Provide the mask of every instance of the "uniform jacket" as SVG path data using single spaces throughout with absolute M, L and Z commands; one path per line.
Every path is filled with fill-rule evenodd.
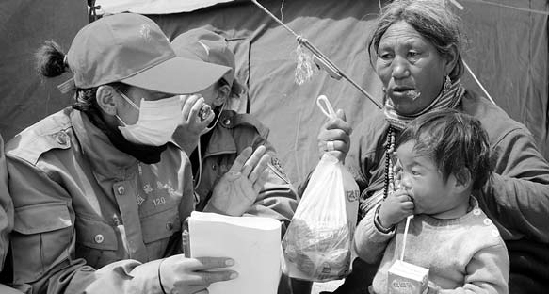
M 466 90 L 459 107 L 461 111 L 477 118 L 488 133 L 494 164 L 494 174 L 485 188 L 474 195 L 477 199 L 482 210 L 494 221 L 509 250 L 510 264 L 510 293 L 537 293 L 549 280 L 549 200 L 549 165 L 536 148 L 533 137 L 524 125 L 510 119 L 506 112 L 486 99 Z M 385 148 L 389 125 L 381 111 L 377 111 L 355 129 L 351 138 L 351 145 L 346 160 L 346 164 L 354 175 L 362 192 L 361 207 L 364 213 L 372 202 L 372 195 L 383 189 L 384 179 Z M 365 289 L 364 277 L 355 279 L 347 278 L 348 286 L 356 280 L 357 284 L 347 289 Z M 360 273 L 354 273 L 359 277 Z
M 203 210 L 210 198 L 214 188 L 220 177 L 228 171 L 232 166 L 236 157 L 247 147 L 251 146 L 254 150 L 263 144 L 267 149 L 267 153 L 271 156 L 271 161 L 266 170 L 266 183 L 260 191 L 255 203 L 245 214 L 273 218 L 283 221 L 287 224 L 291 219 L 297 206 L 296 192 L 284 172 L 274 148 L 267 140 L 269 129 L 252 116 L 248 114 L 238 114 L 230 110 L 220 112 L 219 121 L 213 131 L 211 138 L 202 155 L 202 172 L 199 185 L 196 189 L 197 197 L 197 210 Z M 199 181 L 197 176 L 194 181 Z
M 6 258 L 8 251 L 9 242 L 8 241 L 8 236 L 13 226 L 13 205 L 9 194 L 8 187 L 8 175 L 6 163 L 6 159 L 4 151 L 4 141 L 0 135 L 0 273 L 4 267 L 4 262 Z
M 123 153 L 114 147 L 106 136 L 88 120 L 87 116 L 79 111 L 66 108 L 27 128 L 8 143 L 7 150 L 10 192 L 14 202 L 15 212 L 15 222 L 12 236 L 13 284 L 28 293 L 161 293 L 156 275 L 161 258 L 181 251 L 178 244 L 182 222 L 193 208 L 193 193 L 191 172 L 187 157 L 175 145 L 171 145 L 163 152 L 159 163 L 149 165 L 138 162 L 135 157 Z

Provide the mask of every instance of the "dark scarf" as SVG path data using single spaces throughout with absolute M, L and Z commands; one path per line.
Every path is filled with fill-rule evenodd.
M 392 126 L 399 130 L 404 129 L 409 122 L 422 115 L 433 110 L 437 110 L 449 108 L 454 108 L 458 106 L 465 91 L 460 82 L 458 78 L 451 86 L 444 90 L 426 107 L 418 113 L 411 115 L 401 115 L 397 113 L 391 98 L 385 98 L 386 102 L 383 110 L 386 118 Z
M 136 144 L 125 139 L 117 127 L 112 128 L 106 124 L 101 115 L 91 108 L 89 111 L 82 111 L 89 116 L 90 121 L 104 133 L 115 147 L 122 152 L 130 155 L 134 157 L 139 161 L 148 164 L 158 163 L 160 161 L 162 152 L 167 149 L 167 144 L 159 146 L 151 146 L 139 144 Z

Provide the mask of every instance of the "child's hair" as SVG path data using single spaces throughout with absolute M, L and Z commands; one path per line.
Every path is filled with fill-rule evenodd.
M 410 123 L 403 131 L 397 139 L 396 143 L 397 147 L 409 141 L 415 141 L 413 150 L 422 156 L 426 156 L 432 159 L 437 167 L 442 173 L 445 181 L 450 174 L 454 174 L 458 180 L 464 181 L 466 176 L 466 169 L 470 172 L 473 190 L 482 188 L 491 176 L 492 168 L 490 156 L 490 148 L 487 134 L 478 120 L 468 115 L 452 109 L 448 109 L 430 112 L 419 117 Z

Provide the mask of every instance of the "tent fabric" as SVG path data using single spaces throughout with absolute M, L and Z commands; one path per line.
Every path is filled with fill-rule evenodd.
M 376 107 L 345 80 L 333 80 L 324 72 L 318 72 L 311 81 L 299 86 L 294 81 L 297 43 L 295 37 L 251 3 L 235 3 L 223 7 L 216 6 L 187 13 L 164 15 L 150 15 L 172 39 L 187 29 L 202 26 L 219 32 L 232 42 L 237 60 L 237 77 L 249 87 L 250 112 L 262 120 L 271 130 L 269 138 L 277 149 L 287 172 L 294 183 L 301 183 L 318 161 L 316 137 L 319 129 L 326 119 L 315 105 L 317 95 L 325 94 L 336 108 L 343 108 L 354 127 Z M 459 1 L 464 8 L 458 12 L 462 19 L 467 42 L 464 48 L 463 58 L 498 105 L 505 109 L 513 119 L 522 122 L 530 129 L 545 158 L 549 158 L 549 148 L 547 144 L 548 79 L 547 66 L 547 15 L 538 14 L 496 7 L 473 1 Z M 309 40 L 355 81 L 381 101 L 381 85 L 369 62 L 365 47 L 379 11 L 378 1 L 326 0 L 322 1 L 259 1 L 296 32 Z M 503 0 L 497 2 L 506 5 L 547 11 L 547 3 L 543 0 Z M 471 75 L 467 72 L 463 78 L 466 88 L 481 92 Z
M 298 87 L 295 81 L 297 39 L 249 1 L 232 1 L 189 12 L 174 13 L 159 6 L 147 15 L 157 22 L 171 39 L 190 28 L 203 27 L 217 31 L 228 39 L 236 54 L 237 78 L 249 87 L 249 104 L 242 105 L 242 110 L 248 110 L 270 128 L 269 139 L 278 151 L 280 159 L 291 180 L 297 185 L 302 182 L 318 161 L 316 138 L 319 128 L 327 120 L 314 102 L 319 94 L 326 95 L 334 107 L 344 109 L 350 122 L 354 126 L 373 111 L 376 107 L 345 80 L 333 80 L 324 72 L 318 71 L 311 80 Z M 472 0 L 457 1 L 465 8 L 458 12 L 462 19 L 468 41 L 463 57 L 499 106 L 505 109 L 513 119 L 522 122 L 529 128 L 545 157 L 549 159 L 549 148 L 547 144 L 548 104 L 547 41 L 547 15 L 495 7 Z M 0 3 L 0 26 L 3 45 L 0 66 L 2 108 L 0 118 L 0 132 L 5 137 L 10 137 L 32 123 L 70 103 L 70 98 L 57 93 L 54 86 L 68 78 L 63 76 L 55 81 L 42 81 L 33 73 L 32 54 L 44 39 L 59 39 L 63 47 L 68 48 L 75 33 L 87 20 L 84 1 L 52 1 L 7 0 Z M 379 1 L 329 0 L 264 0 L 260 2 L 296 32 L 310 41 L 355 81 L 381 101 L 381 85 L 369 62 L 365 47 L 379 11 Z M 547 11 L 546 0 L 491 0 L 506 5 Z M 467 87 L 481 92 L 469 73 L 463 79 Z
M 66 52 L 70 46 L 73 38 L 79 29 L 88 23 L 87 6 L 86 1 L 67 1 L 45 0 L 40 1 L 24 0 L 1 0 L 0 5 L 0 133 L 6 141 L 24 128 L 71 103 L 71 95 L 61 95 L 56 86 L 70 78 L 70 74 L 65 74 L 59 77 L 51 79 L 41 79 L 35 69 L 34 54 L 45 40 L 55 40 Z
M 234 47 L 237 61 L 237 78 L 249 87 L 250 112 L 270 128 L 269 140 L 273 143 L 287 172 L 295 184 L 301 181 L 318 161 L 316 138 L 319 128 L 326 119 L 315 104 L 317 95 L 324 94 L 329 98 L 335 108 L 343 108 L 353 124 L 361 120 L 375 106 L 347 82 L 334 80 L 325 73 L 319 71 L 311 80 L 300 86 L 295 83 L 294 78 L 297 57 L 296 53 L 297 43 L 296 38 L 285 29 L 273 21 L 252 3 L 223 7 L 216 7 L 184 14 L 158 15 L 148 15 L 158 23 L 171 39 L 188 29 L 201 26 L 217 31 L 224 35 Z M 284 3 L 277 1 L 262 1 L 264 5 L 290 27 L 315 44 L 318 49 L 328 56 L 355 81 L 371 91 L 376 97 L 381 97 L 381 86 L 367 59 L 365 48 L 368 32 L 376 15 L 368 12 L 377 12 L 378 2 L 345 0 L 341 1 L 289 1 Z

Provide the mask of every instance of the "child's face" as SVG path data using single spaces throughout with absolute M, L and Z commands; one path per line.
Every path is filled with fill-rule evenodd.
M 453 187 L 456 182 L 455 176 L 451 175 L 445 181 L 442 173 L 437 167 L 431 158 L 417 154 L 413 149 L 415 141 L 409 141 L 397 147 L 396 154 L 398 159 L 397 168 L 401 189 L 405 189 L 413 200 L 414 206 L 414 214 L 426 214 L 439 219 L 451 219 L 460 217 L 466 212 L 468 205 L 468 197 L 465 199 L 461 193 L 457 193 Z

